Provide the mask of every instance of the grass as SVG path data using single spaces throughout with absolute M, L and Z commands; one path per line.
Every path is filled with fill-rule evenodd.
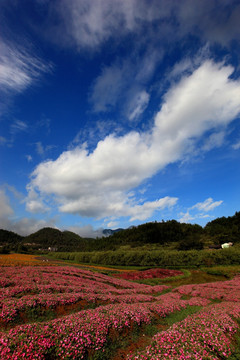
M 201 270 L 206 272 L 208 274 L 227 277 L 226 278 L 228 279 L 231 278 L 235 275 L 240 272 L 240 266 L 238 265 L 227 265 L 223 266 L 216 266 L 209 268 L 202 268 Z
M 164 320 L 168 326 L 172 326 L 174 323 L 179 322 L 183 320 L 188 316 L 193 314 L 199 311 L 202 307 L 200 306 L 187 306 L 187 307 L 179 311 L 174 312 L 167 316 Z
M 199 269 L 187 269 L 187 265 L 185 269 L 177 268 L 177 269 L 183 272 L 183 275 L 179 275 L 174 277 L 166 278 L 159 278 L 145 279 L 136 281 L 142 283 L 149 285 L 155 285 L 164 284 L 169 285 L 174 287 L 188 284 L 221 281 L 231 278 L 236 274 L 240 272 L 240 265 L 224 265 L 222 266 L 206 267 L 202 267 Z M 122 266 L 106 265 L 102 265 L 91 263 L 77 263 L 72 260 L 60 260 L 54 259 L 54 263 L 64 264 L 92 270 L 111 276 L 114 273 L 122 272 L 127 271 L 136 271 L 147 270 L 151 268 L 156 268 L 156 266 Z

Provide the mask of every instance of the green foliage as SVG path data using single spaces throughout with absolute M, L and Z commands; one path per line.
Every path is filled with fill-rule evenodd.
M 0 254 L 9 254 L 10 253 L 10 249 L 9 246 L 5 245 L 1 246 L 0 247 Z
M 61 231 L 57 229 L 49 228 L 44 228 L 28 236 L 23 237 L 10 231 L 0 229 L 0 246 L 6 246 L 12 251 L 17 251 L 20 244 L 26 247 L 29 252 L 47 252 L 49 248 L 62 252 L 86 252 L 85 257 L 81 256 L 82 261 L 88 263 L 93 261 L 97 263 L 121 264 L 121 256 L 124 256 L 124 263 L 130 265 L 150 265 L 154 266 L 159 260 L 162 263 L 167 263 L 171 266 L 175 266 L 175 260 L 165 252 L 159 253 L 163 249 L 179 250 L 183 251 L 188 250 L 201 250 L 204 248 L 218 246 L 224 242 L 233 242 L 235 249 L 239 245 L 240 249 L 240 212 L 236 212 L 234 216 L 218 218 L 210 222 L 203 228 L 196 224 L 183 224 L 173 220 L 158 222 L 151 222 L 127 229 L 116 231 L 111 236 L 94 239 L 90 238 L 83 238 L 76 234 L 70 231 Z M 204 260 L 205 265 L 210 265 L 214 264 L 215 254 L 213 260 L 211 255 L 208 260 Z M 102 253 L 104 250 L 107 260 L 102 259 Z M 231 261 L 236 264 L 236 259 L 231 255 Z M 197 264 L 203 264 L 197 256 Z M 89 255 L 92 251 L 95 254 Z M 221 260 L 222 262 L 222 255 L 220 255 Z
M 144 334 L 147 336 L 153 337 L 155 334 L 159 332 L 159 328 L 156 325 L 152 324 L 147 324 L 144 328 Z
M 204 245 L 204 244 L 201 238 L 200 234 L 196 234 L 192 233 L 187 235 L 186 236 L 186 237 L 179 242 L 178 246 L 178 250 L 190 250 L 194 249 L 199 250 L 203 249 Z
M 66 260 L 70 259 L 75 262 L 80 263 L 98 264 L 107 265 L 141 266 L 153 266 L 169 268 L 197 268 L 205 266 L 228 265 L 240 265 L 240 249 L 228 248 L 230 249 L 214 250 L 211 251 L 207 250 L 190 250 L 186 251 L 168 250 L 142 251 L 132 249 L 126 252 L 123 252 L 119 250 L 113 251 L 108 251 L 69 253 L 57 253 L 53 254 L 54 257 L 59 259 Z
M 19 243 L 24 239 L 23 237 L 11 231 L 0 229 L 0 253 L 5 254 L 9 253 L 11 249 L 16 251 Z
M 48 249 L 50 247 L 58 250 L 59 251 L 85 251 L 87 247 L 88 240 L 82 238 L 78 235 L 72 232 L 68 231 L 60 231 L 60 230 L 47 227 L 40 230 L 24 238 L 24 243 L 32 244 L 36 248 L 44 248 Z
M 205 226 L 205 230 L 206 234 L 210 235 L 213 240 L 214 240 L 215 244 L 219 244 L 223 242 L 231 242 L 235 243 L 240 242 L 240 212 L 236 212 L 234 216 L 224 217 L 218 218 L 210 222 Z
M 197 312 L 201 309 L 201 306 L 187 306 L 187 307 L 182 309 L 182 310 L 174 312 L 170 314 L 165 318 L 165 322 L 170 326 L 171 326 L 175 323 L 183 320 L 188 316 L 193 314 Z
M 202 270 L 211 275 L 223 276 L 227 278 L 232 278 L 232 277 L 240 272 L 240 266 L 238 265 L 226 265 L 224 266 L 215 266 L 211 268 L 202 268 Z
M 17 248 L 17 253 L 23 254 L 28 252 L 28 251 L 27 247 L 22 244 L 19 244 Z

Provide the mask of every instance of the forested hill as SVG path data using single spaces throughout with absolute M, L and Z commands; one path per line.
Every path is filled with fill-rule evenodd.
M 175 220 L 149 223 L 144 224 L 128 229 L 114 233 L 113 235 L 105 239 L 103 239 L 101 245 L 105 245 L 107 249 L 109 246 L 125 245 L 139 246 L 147 243 L 154 244 L 169 245 L 172 243 L 177 243 L 176 248 L 184 250 L 191 249 L 200 249 L 205 246 L 212 245 L 218 246 L 224 242 L 240 243 L 240 212 L 236 212 L 233 216 L 218 218 L 210 222 L 203 228 L 201 226 L 194 224 L 179 223 Z
M 35 251 L 37 250 L 42 251 L 84 251 L 88 250 L 88 244 L 94 239 L 83 238 L 73 232 L 69 231 L 61 231 L 57 229 L 47 227 L 40 230 L 28 236 L 24 237 L 18 235 L 12 232 L 4 230 L 0 230 L 0 246 L 4 247 L 4 251 L 10 250 L 24 252 L 28 250 Z
M 236 212 L 233 216 L 218 218 L 210 222 L 203 228 L 198 225 L 180 223 L 174 220 L 146 223 L 138 226 L 123 230 L 119 229 L 109 236 L 95 239 L 83 238 L 73 232 L 60 230 L 51 228 L 44 228 L 28 236 L 24 237 L 10 231 L 4 230 L 0 230 L 0 246 L 3 251 L 35 251 L 40 249 L 40 251 L 57 251 L 84 251 L 107 250 L 113 250 L 117 249 L 121 246 L 128 246 L 133 247 L 142 246 L 148 244 L 155 244 L 173 248 L 180 250 L 199 249 L 210 246 L 217 246 L 224 242 L 240 243 L 240 212 Z

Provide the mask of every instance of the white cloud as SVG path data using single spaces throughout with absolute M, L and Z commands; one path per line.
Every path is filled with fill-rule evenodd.
M 48 211 L 49 209 L 44 203 L 39 194 L 30 186 L 29 185 L 27 189 L 28 191 L 28 195 L 26 199 L 25 198 L 26 206 L 26 210 L 32 213 L 44 213 Z
M 192 220 L 196 220 L 208 218 L 211 217 L 207 214 L 199 213 L 198 214 L 194 214 L 194 215 L 189 213 L 189 209 L 186 213 L 182 212 L 181 212 L 179 216 L 182 216 L 179 218 L 179 222 L 182 223 L 188 223 L 192 221 Z
M 55 227 L 56 219 L 40 220 L 32 218 L 25 218 L 17 219 L 14 212 L 13 208 L 11 207 L 9 198 L 6 194 L 5 189 L 0 189 L 0 228 L 6 230 L 13 231 L 23 236 L 28 235 L 44 227 L 50 226 L 51 227 Z M 4 183 L 4 188 L 9 191 L 14 195 L 15 199 L 22 200 L 22 195 L 14 187 Z
M 72 226 L 68 227 L 68 230 L 73 232 L 81 236 L 82 237 L 87 238 L 91 238 L 102 237 L 103 235 L 103 229 L 100 229 L 102 228 L 96 230 L 90 225 L 86 225 L 82 226 Z
M 209 198 L 204 201 L 205 202 L 200 202 L 196 204 L 191 208 L 194 209 L 199 209 L 197 210 L 206 212 L 211 211 L 222 204 L 223 202 L 222 200 L 218 201 L 213 201 L 213 199 L 211 198 Z
M 166 208 L 170 208 L 177 204 L 178 198 L 170 197 L 166 197 L 155 201 L 149 202 L 145 202 L 145 203 L 141 205 L 137 205 L 130 207 L 128 213 L 125 208 L 126 214 L 124 215 L 131 216 L 130 221 L 139 220 L 144 220 L 150 217 L 153 213 L 156 210 L 160 211 Z
M 227 124 L 237 117 L 240 111 L 240 103 L 239 99 L 240 93 L 240 84 L 239 80 L 234 81 L 229 78 L 234 70 L 231 66 L 223 66 L 223 64 L 215 64 L 211 61 L 206 61 L 191 75 L 183 78 L 178 85 L 169 90 L 165 97 L 165 103 L 156 118 L 156 135 L 161 136 L 167 136 L 169 140 L 174 137 L 176 142 L 182 142 L 183 139 L 188 139 L 198 137 L 208 130 L 220 127 Z
M 25 236 L 26 236 L 35 232 L 45 227 L 52 227 L 57 228 L 55 227 L 56 219 L 40 220 L 32 218 L 22 218 L 19 220 L 15 220 L 7 218 L 0 218 L 1 228 L 7 230 L 15 232 L 20 235 Z
M 180 216 L 179 221 L 182 223 L 187 223 L 193 220 L 200 219 L 202 219 L 210 217 L 210 215 L 206 214 L 206 212 L 211 211 L 213 211 L 216 207 L 220 206 L 223 202 L 222 200 L 217 201 L 213 201 L 213 199 L 212 198 L 208 198 L 202 202 L 199 202 L 188 209 L 186 213 L 182 212 L 181 212 L 179 216 Z M 196 212 L 196 210 L 202 212 Z
M 188 210 L 186 213 L 181 212 L 180 215 L 179 222 L 182 223 L 186 223 L 190 222 L 190 221 L 195 219 L 196 218 L 192 216 L 189 212 Z
M 7 217 L 13 214 L 13 210 L 10 204 L 9 200 L 4 191 L 0 189 L 0 219 L 4 217 Z
M 84 216 L 101 218 L 110 217 L 128 216 L 132 219 L 145 219 L 152 215 L 153 211 L 175 204 L 177 199 L 169 197 L 150 202 L 141 203 L 133 199 L 129 192 L 169 164 L 181 160 L 190 155 L 189 144 L 191 144 L 191 152 L 194 145 L 203 135 L 214 131 L 215 133 L 235 119 L 240 112 L 240 80 L 229 79 L 234 69 L 232 67 L 210 61 L 206 61 L 190 75 L 185 76 L 166 93 L 162 107 L 155 117 L 155 123 L 151 131 L 144 133 L 132 132 L 120 137 L 110 135 L 98 143 L 97 147 L 91 153 L 85 148 L 77 147 L 71 150 L 63 152 L 56 161 L 47 161 L 38 165 L 32 174 L 30 185 L 32 189 L 48 196 L 53 194 L 59 206 L 60 211 Z M 219 145 L 218 141 L 209 140 L 213 146 Z M 207 207 L 213 207 L 212 203 Z
M 220 206 L 223 202 L 222 200 L 218 201 L 214 201 L 211 197 L 204 200 L 206 201 L 196 203 L 196 204 L 189 208 L 186 213 L 181 212 L 179 221 L 182 223 L 187 223 L 193 220 L 198 219 L 208 218 L 211 216 L 207 214 L 205 214 L 209 211 L 213 211 L 216 207 Z M 197 212 L 196 214 L 196 210 L 201 212 Z
M 118 227 L 119 223 L 116 221 L 111 221 L 107 223 L 107 227 L 110 228 L 114 229 Z
M 26 210 L 32 213 L 42 213 L 47 211 L 46 207 L 45 206 L 42 202 L 43 201 L 37 200 L 29 200 L 27 201 Z

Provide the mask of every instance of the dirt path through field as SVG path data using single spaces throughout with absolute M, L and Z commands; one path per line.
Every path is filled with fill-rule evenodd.
M 116 352 L 115 356 L 111 359 L 114 360 L 125 360 L 129 354 L 145 349 L 147 346 L 151 344 L 152 340 L 152 335 L 147 335 L 143 332 L 136 341 L 132 341 L 130 338 L 130 345 L 129 345 L 125 348 L 119 348 Z M 156 332 L 166 331 L 169 327 L 169 325 L 158 324 L 154 327 L 159 330 Z

